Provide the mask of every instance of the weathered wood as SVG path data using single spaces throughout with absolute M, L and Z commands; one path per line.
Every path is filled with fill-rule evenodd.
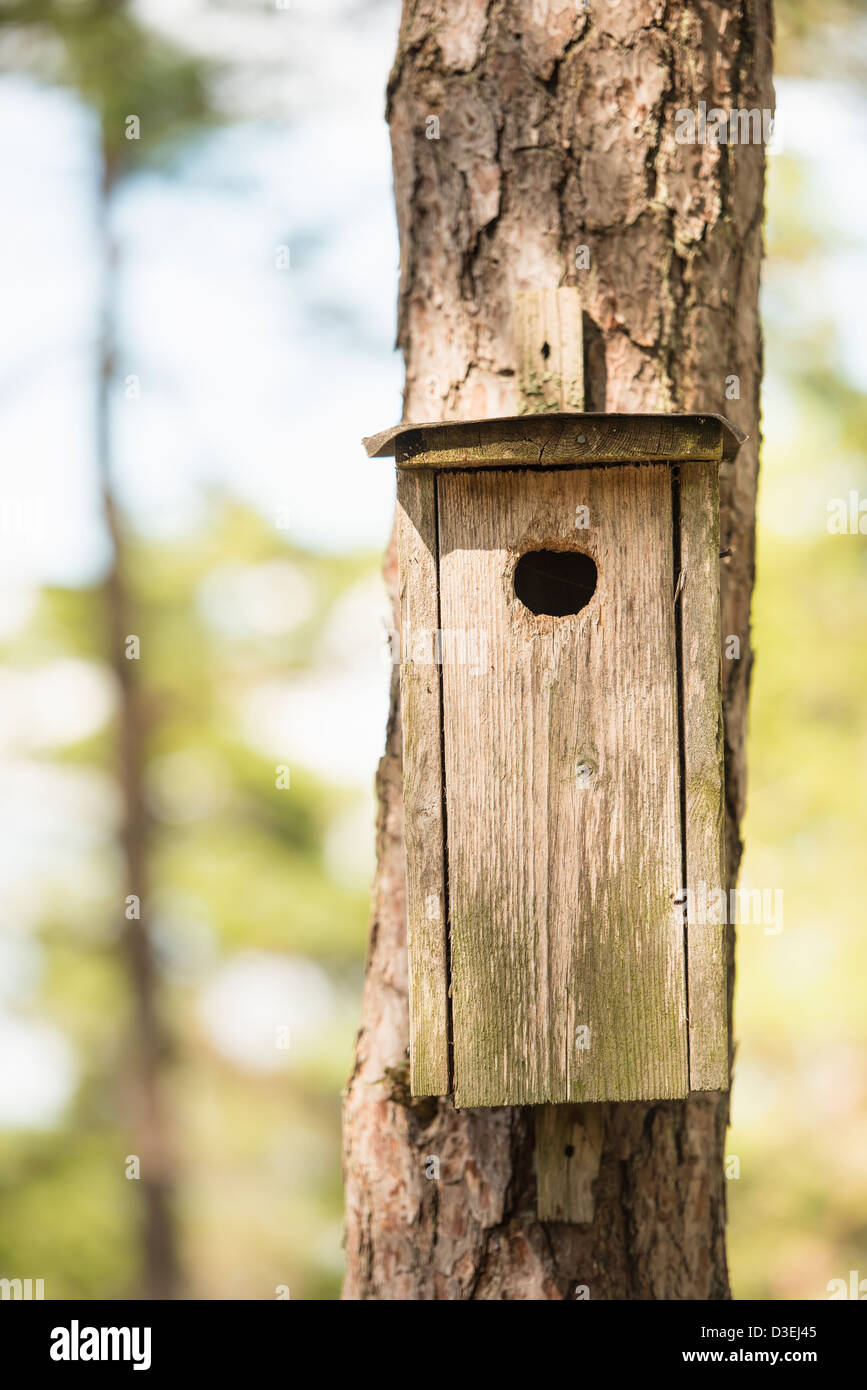
M 716 464 L 708 464 L 683 471 L 680 481 L 681 570 L 684 581 L 679 599 L 681 634 L 682 700 L 685 810 L 685 872 L 690 920 L 686 929 L 688 985 L 690 1089 L 695 1090 L 720 1090 L 728 1088 L 728 1053 L 726 987 L 727 969 L 725 924 L 717 905 L 725 900 L 724 829 L 724 772 L 721 685 L 719 567 L 719 482 Z
M 744 436 L 719 415 L 627 414 L 598 414 L 555 411 L 541 415 L 522 415 L 479 421 L 400 425 L 364 440 L 369 457 L 395 456 L 400 469 L 515 468 L 618 464 L 625 462 L 675 462 L 720 461 L 734 456 Z
M 449 1093 L 447 939 L 447 895 L 444 860 L 441 711 L 435 479 L 432 473 L 399 474 L 397 483 L 400 640 L 400 687 L 403 757 L 409 970 L 409 1017 L 412 1093 L 416 1095 L 443 1095 Z
M 582 316 L 580 293 L 576 288 L 563 287 L 522 293 L 515 298 L 513 329 L 520 387 L 520 409 L 529 413 L 553 411 L 582 411 L 584 405 Z
M 603 1104 L 539 1106 L 535 1111 L 535 1136 L 537 1183 L 537 1214 L 541 1220 L 561 1221 L 581 1224 L 593 1221 L 595 1204 L 593 1186 L 598 1175 L 604 1140 L 607 1107 Z
M 528 413 L 557 409 L 571 413 L 584 411 L 582 304 L 579 289 L 562 287 L 555 290 L 528 291 L 517 296 L 514 307 L 513 333 L 517 366 L 518 411 Z M 567 1219 L 565 1213 L 578 1213 L 573 1220 L 592 1221 L 593 1181 L 598 1171 L 599 1154 L 583 1143 L 575 1144 L 576 1115 L 589 1107 L 552 1105 L 535 1107 L 535 1162 L 537 1181 L 537 1210 L 540 1218 Z
M 467 630 L 488 645 L 484 671 L 456 660 L 442 665 L 450 899 L 455 1104 L 461 1106 L 678 1097 L 688 1092 L 683 934 L 672 906 L 681 880 L 681 857 L 670 469 L 662 465 L 613 470 L 449 474 L 438 479 L 442 627 Z M 535 617 L 514 597 L 512 577 L 519 554 L 542 547 L 585 550 L 598 564 L 598 586 L 589 604 L 572 618 Z M 589 507 L 589 529 L 576 530 L 578 507 Z

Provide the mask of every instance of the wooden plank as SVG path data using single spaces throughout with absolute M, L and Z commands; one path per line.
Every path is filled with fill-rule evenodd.
M 583 326 L 580 293 L 576 288 L 521 293 L 515 301 L 513 328 L 520 414 L 556 410 L 573 413 L 584 410 L 583 349 Z M 581 1106 L 549 1105 L 535 1108 L 535 1161 L 537 1181 L 537 1209 L 540 1219 L 566 1219 L 565 1213 L 571 1213 L 571 1219 L 586 1221 L 592 1220 L 592 1183 L 599 1165 L 588 1145 L 576 1142 L 576 1115 L 582 1113 Z
M 634 466 L 605 471 L 454 473 L 438 478 L 442 626 L 483 635 L 489 657 L 482 672 L 458 661 L 443 663 L 443 685 L 450 899 L 455 1104 L 463 1106 L 677 1097 L 687 1094 L 684 934 L 672 906 L 682 877 L 670 469 Z M 598 589 L 588 605 L 572 618 L 535 617 L 514 595 L 513 572 L 519 555 L 533 548 L 583 549 L 598 564 Z M 580 506 L 589 507 L 590 529 L 575 529 Z
M 537 1213 L 540 1219 L 580 1224 L 592 1222 L 595 1206 L 593 1185 L 599 1173 L 605 1130 L 607 1108 L 604 1104 L 540 1106 L 535 1110 L 535 1138 L 537 1181 Z
M 727 987 L 726 927 L 717 906 L 728 899 L 718 896 L 725 891 L 724 832 L 724 768 L 720 655 L 719 534 L 719 485 L 716 465 L 706 464 L 683 472 L 680 484 L 681 567 L 684 579 L 680 599 L 683 730 L 684 746 L 685 842 L 687 902 L 690 918 L 686 935 L 688 981 L 690 1082 L 692 1090 L 715 1090 L 728 1088 Z
M 435 476 L 429 473 L 399 474 L 397 483 L 399 591 L 401 659 L 400 672 L 407 891 L 407 917 L 409 972 L 410 1084 L 412 1095 L 443 1095 L 449 1093 L 449 1018 L 447 958 L 447 900 L 444 859 L 441 715 L 441 675 L 439 653 Z
M 439 469 L 568 466 L 614 464 L 626 462 L 683 462 L 723 460 L 734 456 L 744 436 L 720 415 L 606 414 L 554 411 L 541 415 L 523 415 L 480 421 L 405 424 L 364 440 L 369 457 L 394 456 L 400 468 L 431 467 Z
M 521 416 L 510 422 L 483 422 L 471 430 L 464 424 L 444 425 L 403 436 L 397 442 L 397 461 L 400 469 L 429 468 L 440 470 L 517 467 L 532 468 L 672 461 L 723 460 L 723 439 L 721 426 L 710 417 L 687 424 L 664 417 L 637 416 L 605 419 L 597 423 L 585 415 Z
M 519 294 L 514 307 L 514 340 L 520 386 L 521 412 L 534 413 L 552 411 L 581 411 L 584 405 L 582 312 L 580 294 L 576 288 L 563 287 Z

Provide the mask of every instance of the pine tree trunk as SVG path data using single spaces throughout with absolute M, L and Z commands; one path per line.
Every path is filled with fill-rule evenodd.
M 511 413 L 517 404 L 511 309 L 518 291 L 578 285 L 585 308 L 585 409 L 616 411 L 659 410 L 723 412 L 751 436 L 735 463 L 722 468 L 723 633 L 740 638 L 740 656 L 723 662 L 726 745 L 727 858 L 730 884 L 737 874 L 745 780 L 744 736 L 750 666 L 749 611 L 753 572 L 761 346 L 758 307 L 765 151 L 762 145 L 680 144 L 675 138 L 678 109 L 773 108 L 770 0 L 733 4 L 603 0 L 587 9 L 558 0 L 405 0 L 389 99 L 401 257 L 398 339 L 406 360 L 405 419 L 470 418 Z M 729 1096 L 711 1094 L 680 1102 L 606 1106 L 605 1138 L 590 1224 L 541 1223 L 536 1219 L 533 1112 L 525 1108 L 456 1112 L 450 1101 L 409 1101 L 406 1083 L 407 997 L 399 714 L 394 686 L 385 754 L 379 772 L 378 864 L 362 1021 L 344 1114 L 348 1265 L 344 1297 L 352 1299 L 559 1299 L 585 1285 L 593 1299 L 716 1299 L 729 1297 L 725 1247 L 724 1141 Z M 440 1158 L 438 1181 L 426 1177 L 426 1157 Z M 394 594 L 394 547 L 385 569 Z
M 114 493 L 112 469 L 112 404 L 117 393 L 115 329 L 118 249 L 111 230 L 116 183 L 108 150 L 103 149 L 103 172 L 99 208 L 102 257 L 102 281 L 96 409 L 96 461 L 111 558 L 105 584 L 105 611 L 109 661 L 115 673 L 120 698 L 116 761 L 123 811 L 120 839 L 124 874 L 122 909 L 129 896 L 136 898 L 136 910 L 122 913 L 121 954 L 131 1005 L 131 1024 L 121 1078 L 128 1123 L 128 1140 L 142 1167 L 136 1183 L 140 1203 L 141 1253 L 140 1294 L 146 1300 L 169 1300 L 177 1296 L 180 1282 L 176 1229 L 173 1211 L 173 1156 L 169 1122 L 162 1087 L 162 1071 L 169 1047 L 159 1008 L 159 981 L 152 940 L 147 875 L 147 845 L 150 820 L 143 789 L 146 720 L 135 660 L 126 659 L 126 644 L 130 635 L 138 635 L 127 579 L 124 531 Z

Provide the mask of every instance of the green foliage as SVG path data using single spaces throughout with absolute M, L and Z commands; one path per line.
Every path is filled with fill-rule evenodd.
M 369 906 L 366 882 L 351 888 L 333 878 L 323 845 L 335 819 L 358 802 L 357 790 L 324 784 L 309 768 L 293 767 L 289 789 L 275 788 L 274 765 L 247 744 L 225 698 L 281 671 L 307 672 L 316 661 L 319 635 L 346 589 L 377 571 L 373 557 L 318 558 L 291 546 L 247 508 L 216 503 L 205 527 L 170 544 L 134 537 L 127 552 L 128 579 L 143 656 L 134 669 L 149 727 L 143 774 L 150 790 L 149 865 L 160 962 L 162 1005 L 173 1041 L 166 1079 L 180 1125 L 180 1214 L 184 1260 L 191 1289 L 207 1297 L 273 1297 L 277 1284 L 289 1284 L 294 1297 L 335 1297 L 340 1275 L 339 1093 L 350 1066 Z M 134 1290 L 139 1239 L 135 1183 L 124 1178 L 123 1070 L 131 1003 L 118 949 L 124 887 L 106 846 L 79 855 L 73 889 L 47 866 L 39 940 L 43 956 L 37 1008 L 73 1042 L 81 1078 L 76 1098 L 59 1133 L 7 1137 L 0 1148 L 0 1266 L 46 1280 L 47 1297 L 115 1297 Z M 218 1053 L 203 1033 L 197 1010 L 200 992 L 216 968 L 252 950 L 321 962 L 335 992 L 336 1013 L 313 1048 L 292 1056 L 275 1075 L 245 1071 Z M 199 598 L 211 575 L 290 561 L 315 595 L 311 613 L 281 641 L 253 630 L 232 635 L 212 626 Z M 105 606 L 102 591 L 50 589 L 12 650 L 20 668 L 71 656 L 103 663 Z M 185 768 L 206 767 L 220 794 L 187 819 L 173 815 L 170 782 L 153 780 L 161 762 L 181 754 L 179 793 L 183 804 Z M 51 766 L 111 771 L 116 731 L 108 725 L 98 735 L 50 754 Z M 203 959 L 197 955 L 200 930 L 207 944 Z
M 838 81 L 847 76 L 863 79 L 866 66 L 863 38 L 867 9 L 866 0 L 777 0 L 774 7 L 777 31 L 775 53 L 776 71 L 781 74 Z
M 863 765 L 867 731 L 863 694 L 867 684 L 867 536 L 829 534 L 828 505 L 834 498 L 867 491 L 867 460 L 864 453 L 867 398 L 851 377 L 837 332 L 814 295 L 823 261 L 839 247 L 826 226 L 810 169 L 778 157 L 769 163 L 769 259 L 765 279 L 766 362 L 776 389 L 762 459 L 753 643 L 756 659 L 750 714 L 749 789 L 741 885 L 783 888 L 785 925 L 777 936 L 750 925 L 739 929 L 735 1017 L 738 1046 L 728 1151 L 740 1158 L 740 1178 L 728 1182 L 730 1260 L 735 1298 L 826 1298 L 828 1281 L 867 1268 L 867 1182 L 863 1162 L 867 1099 L 863 1080 L 867 1030 L 862 994 L 867 958 L 863 927 L 863 846 L 867 816 Z M 815 6 L 797 6 L 801 18 L 816 19 Z
M 0 1265 L 7 1277 L 44 1278 L 46 1299 L 91 1299 L 129 1296 L 134 1292 L 137 1260 L 135 1233 L 136 1214 L 134 1186 L 125 1180 L 116 1156 L 123 1147 L 123 1136 L 108 1128 L 83 1130 L 70 1127 L 62 1134 L 25 1134 L 0 1138 Z
M 192 134 L 216 122 L 217 116 L 210 94 L 214 68 L 199 58 L 183 52 L 141 24 L 124 0 L 84 0 L 71 4 L 61 0 L 13 0 L 0 15 L 0 24 L 22 32 L 32 69 L 68 86 L 78 94 L 98 118 L 107 177 L 113 182 L 140 166 L 165 159 Z M 130 138 L 129 117 L 138 118 L 137 138 Z

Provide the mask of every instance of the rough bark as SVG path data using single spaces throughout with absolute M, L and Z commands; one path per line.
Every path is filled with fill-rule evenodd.
M 751 435 L 735 463 L 722 466 L 723 633 L 740 637 L 740 659 L 723 661 L 726 732 L 727 871 L 732 884 L 738 869 L 745 776 L 744 741 L 750 666 L 749 610 L 753 573 L 761 344 L 758 311 L 765 150 L 761 145 L 678 144 L 674 116 L 679 108 L 773 108 L 770 0 L 732 4 L 602 0 L 588 9 L 558 0 L 405 0 L 389 100 L 401 258 L 398 340 L 406 358 L 406 419 L 501 415 L 516 409 L 511 306 L 519 291 L 578 284 L 585 307 L 586 410 L 719 410 Z M 378 865 L 361 1029 L 345 1104 L 348 1266 L 344 1297 L 355 1299 L 560 1299 L 587 1285 L 591 1298 L 708 1299 L 728 1297 L 723 1158 L 729 1096 L 715 1093 L 679 1103 L 609 1105 L 592 1223 L 573 1225 L 536 1220 L 532 1110 L 455 1111 L 450 1101 L 409 1101 L 406 1085 L 407 1008 L 399 716 L 395 690 L 379 776 Z M 439 1157 L 439 1180 L 426 1177 L 426 1157 Z M 726 399 L 726 380 L 739 377 L 740 399 Z M 576 247 L 589 249 L 589 268 L 577 268 Z M 394 592 L 393 547 L 385 572 Z

